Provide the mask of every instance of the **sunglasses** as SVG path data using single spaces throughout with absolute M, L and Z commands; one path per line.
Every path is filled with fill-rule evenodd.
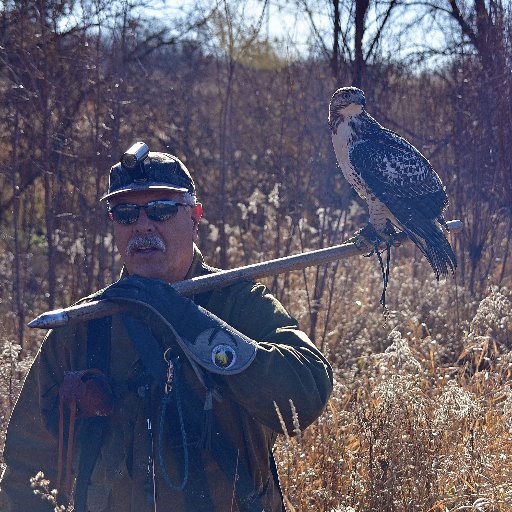
M 137 222 L 140 213 L 140 209 L 143 208 L 148 218 L 153 221 L 162 222 L 171 218 L 176 215 L 180 206 L 187 207 L 193 205 L 178 202 L 171 200 L 154 200 L 143 205 L 131 204 L 127 203 L 109 207 L 109 215 L 111 219 L 117 223 L 128 225 Z

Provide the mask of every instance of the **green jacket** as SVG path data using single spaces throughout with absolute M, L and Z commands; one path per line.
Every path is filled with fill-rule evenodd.
M 234 511 L 280 512 L 285 509 L 272 470 L 272 450 L 277 434 L 282 432 L 282 424 L 276 412 L 276 405 L 291 435 L 295 427 L 290 401 L 294 404 L 301 430 L 313 422 L 323 410 L 332 389 L 332 373 L 329 364 L 280 304 L 262 284 L 242 282 L 211 293 L 207 298 L 206 308 L 258 343 L 257 355 L 249 368 L 239 374 L 223 377 L 213 376 L 216 398 L 213 402 L 211 449 L 200 448 L 198 442 L 203 430 L 206 391 L 187 361 L 182 364 L 181 407 L 189 459 L 188 482 L 183 492 L 172 490 L 166 485 L 155 452 L 156 510 L 161 511 L 219 512 Z M 4 505 L 0 509 L 13 512 L 50 512 L 54 508 L 33 494 L 28 480 L 41 470 L 55 487 L 57 470 L 59 406 L 58 393 L 65 371 L 87 369 L 87 324 L 81 323 L 56 329 L 48 333 L 27 377 L 9 423 L 4 455 L 7 466 L 1 485 Z M 137 380 L 141 371 L 141 363 L 119 314 L 112 317 L 110 378 L 114 394 L 114 409 L 108 420 L 104 438 L 88 490 L 88 508 L 90 512 L 142 512 L 151 510 L 144 487 L 147 476 L 148 439 L 144 410 L 145 401 L 137 390 Z M 185 467 L 181 425 L 177 405 L 173 402 L 165 419 L 165 446 L 162 453 L 168 473 L 176 485 L 182 481 Z M 153 388 L 152 413 L 156 440 L 160 421 L 162 389 L 160 385 Z M 197 250 L 188 278 L 211 272 Z M 161 345 L 172 344 L 164 333 L 159 338 Z M 75 444 L 75 456 L 81 452 Z

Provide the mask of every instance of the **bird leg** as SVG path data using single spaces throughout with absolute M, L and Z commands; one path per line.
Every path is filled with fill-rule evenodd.
M 377 231 L 371 222 L 355 233 L 346 243 L 354 243 L 359 250 L 363 252 L 369 251 L 368 257 L 379 251 L 380 246 L 384 243 L 388 246 L 398 247 L 400 246 L 400 242 L 397 237 L 399 233 L 394 227 L 389 218 L 386 222 L 384 229 Z
M 349 241 L 354 243 L 359 250 L 363 251 L 370 250 L 370 252 L 365 256 L 369 257 L 376 253 L 378 258 L 383 280 L 383 289 L 380 301 L 385 311 L 387 311 L 386 304 L 386 292 L 389 280 L 390 254 L 392 246 L 398 247 L 400 243 L 397 238 L 398 233 L 395 229 L 392 223 L 388 219 L 383 230 L 378 233 L 373 225 L 369 223 L 355 234 Z M 385 243 L 386 257 L 386 261 L 384 262 L 379 249 L 382 243 Z
M 387 219 L 385 227 L 381 234 L 381 238 L 383 238 L 387 245 L 397 247 L 399 247 L 401 244 L 397 237 L 398 233 L 395 229 L 393 225 L 389 219 Z
M 359 250 L 363 252 L 370 251 L 367 256 L 371 256 L 373 254 L 377 251 L 380 244 L 383 240 L 379 235 L 372 224 L 368 223 L 367 225 L 355 233 L 347 242 L 354 243 Z

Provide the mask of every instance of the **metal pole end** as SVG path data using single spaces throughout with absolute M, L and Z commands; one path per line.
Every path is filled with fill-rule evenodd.
M 59 309 L 44 313 L 40 315 L 28 323 L 28 327 L 33 328 L 37 328 L 46 329 L 65 325 L 69 322 L 69 317 L 65 309 Z

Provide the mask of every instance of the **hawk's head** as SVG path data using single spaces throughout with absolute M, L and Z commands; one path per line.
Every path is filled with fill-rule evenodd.
M 339 124 L 344 121 L 345 117 L 360 115 L 365 105 L 365 98 L 364 93 L 362 90 L 355 87 L 344 87 L 337 90 L 332 97 L 329 104 L 329 114 L 328 121 L 332 132 L 336 133 Z

